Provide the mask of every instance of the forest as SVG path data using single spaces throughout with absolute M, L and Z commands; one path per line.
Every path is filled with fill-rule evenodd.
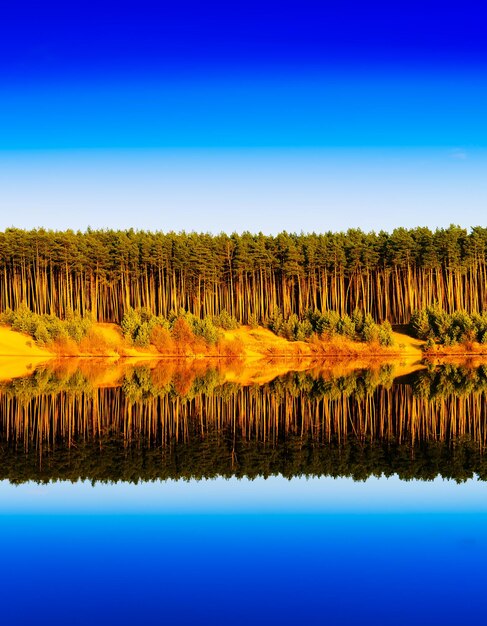
M 449 366 L 422 370 L 403 381 L 393 381 L 387 366 L 375 372 L 365 370 L 335 379 L 303 372 L 291 372 L 264 385 L 243 386 L 223 381 L 217 370 L 210 368 L 188 377 L 184 369 L 170 373 L 165 366 L 153 371 L 141 366 L 128 373 L 118 387 L 94 388 L 79 370 L 62 374 L 43 367 L 32 376 L 0 385 L 0 450 L 1 476 L 13 482 L 86 479 L 103 481 L 208 478 L 214 477 L 301 476 L 350 476 L 358 481 L 373 476 L 398 474 L 402 479 L 420 478 L 428 481 L 439 475 L 461 481 L 476 475 L 487 481 L 487 438 L 486 419 L 487 368 L 474 369 Z
M 487 457 L 476 442 L 466 439 L 455 445 L 444 441 L 434 441 L 400 444 L 383 439 L 365 441 L 353 436 L 341 443 L 335 440 L 318 444 L 313 438 L 291 434 L 278 446 L 244 439 L 239 435 L 231 439 L 214 430 L 204 437 L 196 436 L 163 449 L 147 445 L 146 441 L 138 439 L 127 444 L 121 435 L 104 435 L 95 442 L 80 438 L 71 447 L 59 446 L 44 449 L 41 454 L 35 450 L 23 450 L 11 443 L 0 445 L 0 479 L 16 484 L 27 482 L 46 483 L 53 481 L 87 481 L 109 483 L 122 481 L 132 483 L 163 480 L 197 480 L 234 477 L 252 479 L 281 475 L 288 479 L 296 477 L 349 477 L 356 481 L 363 481 L 373 476 L 399 476 L 401 480 L 416 480 L 431 481 L 439 476 L 460 482 L 476 477 L 487 482 Z
M 344 233 L 302 234 L 281 233 L 275 236 L 247 233 L 214 235 L 193 233 L 93 230 L 87 232 L 8 229 L 0 233 L 0 311 L 15 310 L 23 303 L 33 312 L 65 318 L 71 312 L 93 315 L 95 320 L 120 323 L 128 309 L 145 308 L 153 314 L 168 317 L 172 311 L 184 310 L 201 318 L 226 312 L 240 323 L 262 323 L 279 310 L 285 319 L 294 314 L 302 318 L 306 311 L 335 311 L 341 315 L 350 315 L 357 309 L 379 321 L 387 320 L 393 324 L 408 323 L 413 311 L 436 305 L 448 313 L 460 310 L 475 314 L 487 309 L 487 228 L 475 227 L 469 231 L 453 225 L 433 232 L 427 228 L 397 229 L 392 232 L 365 233 L 356 229 Z

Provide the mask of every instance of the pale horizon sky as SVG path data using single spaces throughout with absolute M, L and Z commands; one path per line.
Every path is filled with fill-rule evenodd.
M 390 231 L 399 226 L 447 227 L 452 223 L 465 227 L 487 224 L 487 149 L 443 148 L 342 148 L 258 149 L 170 149 L 9 151 L 0 154 L 0 230 L 10 227 L 84 230 L 88 227 L 171 231 L 226 232 L 310 232 L 341 231 L 356 227 L 366 231 Z
M 246 478 L 223 478 L 183 481 L 174 480 L 133 483 L 121 482 L 109 484 L 80 481 L 74 483 L 58 481 L 40 485 L 33 482 L 13 485 L 6 481 L 0 481 L 0 516 L 23 513 L 32 515 L 59 514 L 129 514 L 138 513 L 166 515 L 175 514 L 328 514 L 425 514 L 445 512 L 478 513 L 487 511 L 487 483 L 474 478 L 461 483 L 436 477 L 433 481 L 402 480 L 397 477 L 370 477 L 364 482 L 342 477 L 296 477 L 290 480 L 281 476 L 273 476 L 265 479 L 260 477 L 250 480 Z

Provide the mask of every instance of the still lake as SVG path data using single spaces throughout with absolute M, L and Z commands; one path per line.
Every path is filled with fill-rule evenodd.
M 2 624 L 333 624 L 484 624 L 487 550 L 487 368 L 448 365 L 402 372 L 389 365 L 354 371 L 333 364 L 288 372 L 273 365 L 247 371 L 243 367 L 164 361 L 120 368 L 67 360 L 38 368 L 29 376 L 0 383 L 0 525 Z

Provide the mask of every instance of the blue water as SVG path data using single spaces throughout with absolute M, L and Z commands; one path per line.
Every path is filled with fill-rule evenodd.
M 362 505 L 355 512 L 348 501 L 346 512 L 249 512 L 129 513 L 36 513 L 36 506 L 21 515 L 12 511 L 0 515 L 1 593 L 3 601 L 0 622 L 7 625 L 148 624 L 328 624 L 332 625 L 379 624 L 453 625 L 482 624 L 485 611 L 487 544 L 487 514 L 484 502 L 479 502 L 479 512 L 470 504 L 467 511 L 429 510 L 427 504 L 414 511 L 366 511 Z M 362 492 L 381 490 L 381 481 L 357 485 Z M 466 486 L 452 485 L 453 493 L 460 494 Z M 410 497 L 415 485 L 408 484 Z

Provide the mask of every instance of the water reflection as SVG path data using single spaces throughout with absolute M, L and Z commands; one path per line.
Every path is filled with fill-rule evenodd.
M 463 480 L 476 474 L 483 480 L 487 479 L 486 446 L 486 417 L 487 367 L 446 366 L 425 368 L 398 377 L 392 365 L 352 371 L 337 365 L 280 373 L 278 364 L 254 365 L 254 369 L 206 361 L 161 361 L 133 366 L 106 366 L 91 360 L 77 362 L 66 360 L 36 369 L 31 376 L 0 383 L 0 477 L 15 482 L 49 479 L 131 481 L 174 478 L 197 478 L 221 476 L 349 476 L 360 480 L 370 476 L 398 474 L 402 479 L 431 479 L 438 475 Z

